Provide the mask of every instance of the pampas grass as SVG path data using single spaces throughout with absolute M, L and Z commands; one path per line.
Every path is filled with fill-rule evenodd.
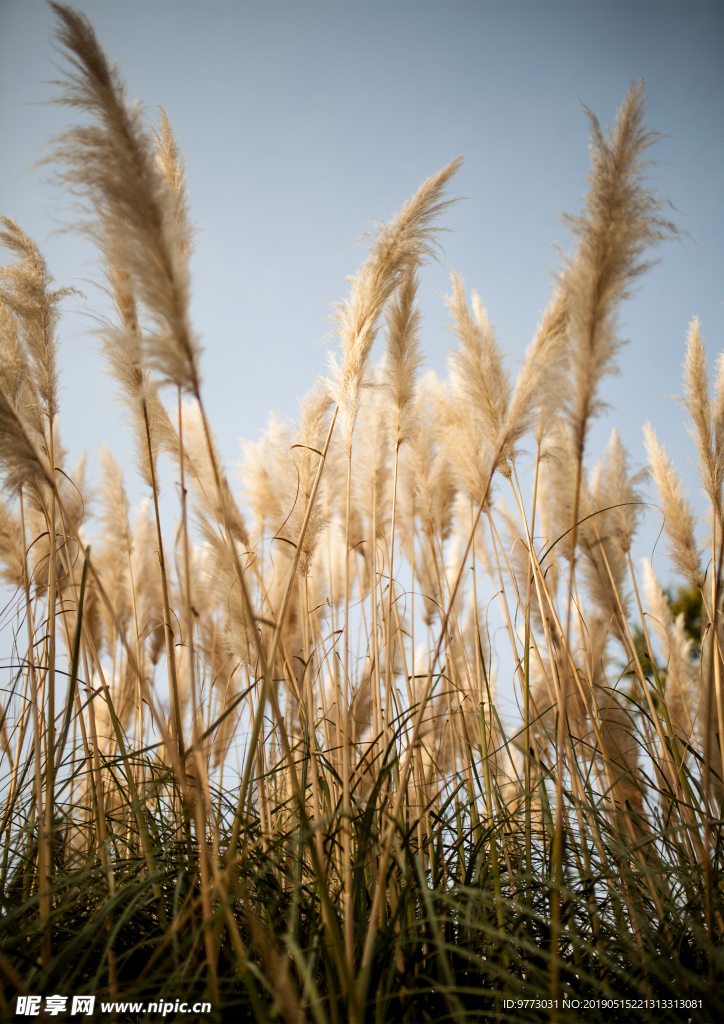
M 653 428 L 648 422 L 644 427 L 644 436 L 653 481 L 657 491 L 664 517 L 664 526 L 668 540 L 670 557 L 677 571 L 694 587 L 702 587 L 704 580 L 701 564 L 701 556 L 695 536 L 696 521 L 689 500 L 684 496 L 682 486 L 677 477 L 675 469 L 657 438 Z
M 60 442 L 55 334 L 61 302 L 36 245 L 9 219 L 0 238 L 11 259 L 0 271 L 0 558 L 3 580 L 17 591 L 12 661 L 5 669 L 0 735 L 2 773 L 0 1013 L 14 1016 L 14 994 L 90 993 L 119 1005 L 117 1020 L 150 1020 L 154 1013 L 129 1002 L 210 1002 L 200 1018 L 221 1021 L 520 1021 L 580 1019 L 569 1000 L 589 999 L 586 1020 L 720 1020 L 723 976 L 721 562 L 722 366 L 711 390 L 698 321 L 689 333 L 683 389 L 712 523 L 711 559 L 706 569 L 693 511 L 653 427 L 646 427 L 648 453 L 674 569 L 700 595 L 704 618 L 699 645 L 689 638 L 649 564 L 639 581 L 632 554 L 644 512 L 642 482 L 615 431 L 597 466 L 587 466 L 587 439 L 604 375 L 615 371 L 620 306 L 647 265 L 648 249 L 674 232 L 642 175 L 654 136 L 645 126 L 642 86 L 632 87 L 608 136 L 591 114 L 592 164 L 583 213 L 569 220 L 575 239 L 515 380 L 480 298 L 454 273 L 447 304 L 456 341 L 445 378 L 422 371 L 424 330 L 416 293 L 437 241 L 460 157 L 432 176 L 377 232 L 334 317 L 340 349 L 325 380 L 310 383 L 294 424 L 272 418 L 260 441 L 244 443 L 237 496 L 204 407 L 200 346 L 189 317 L 191 222 L 181 151 L 163 109 L 153 130 L 108 62 L 86 17 L 54 3 L 65 70 L 58 100 L 87 120 L 64 131 L 48 159 L 85 210 L 79 227 L 95 242 L 113 313 L 93 321 L 132 434 L 135 467 L 102 451 L 103 482 L 92 503 L 82 466 L 70 468 Z M 519 719 L 509 722 L 498 711 L 501 643 L 509 644 Z M 171 531 L 161 515 L 159 477 L 168 461 L 178 480 L 178 517 Z M 125 487 L 135 469 L 147 496 L 132 510 Z M 384 332 L 385 356 L 373 364 L 373 342 Z M 495 603 L 505 628 L 491 624 Z

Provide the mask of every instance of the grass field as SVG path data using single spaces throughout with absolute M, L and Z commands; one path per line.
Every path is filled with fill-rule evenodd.
M 591 114 L 591 165 L 583 210 L 567 219 L 574 240 L 518 375 L 513 378 L 479 297 L 454 273 L 446 301 L 455 341 L 445 378 L 423 370 L 418 282 L 435 250 L 461 157 L 430 177 L 376 234 L 334 315 L 339 356 L 301 401 L 296 425 L 272 420 L 261 441 L 244 445 L 242 497 L 237 501 L 204 404 L 200 344 L 189 318 L 191 231 L 183 164 L 166 115 L 152 129 L 108 63 L 86 18 L 55 3 L 64 78 L 58 98 L 74 118 L 47 158 L 54 175 L 85 208 L 82 229 L 96 245 L 114 316 L 98 317 L 96 330 L 134 435 L 135 465 L 123 467 L 104 449 L 102 489 L 93 496 L 81 466 L 70 468 L 61 442 L 56 333 L 62 304 L 37 245 L 6 217 L 0 238 L 11 260 L 0 269 L 0 560 L 3 579 L 13 590 L 13 657 L 2 671 L 0 1012 L 15 1020 L 16 997 L 95 994 L 98 1001 L 144 1004 L 108 1013 L 117 1020 L 155 1020 L 146 1003 L 169 1003 L 168 1019 L 271 1022 L 566 1021 L 721 1021 L 724 1017 L 724 938 L 722 564 L 724 557 L 724 359 L 710 377 L 698 320 L 689 328 L 682 393 L 709 510 L 697 519 L 652 425 L 645 425 L 648 460 L 679 592 L 663 589 L 650 565 L 635 567 L 631 546 L 648 508 L 617 433 L 593 469 L 587 433 L 600 408 L 600 382 L 616 370 L 619 313 L 654 247 L 677 233 L 643 174 L 657 136 L 646 127 L 642 84 L 631 87 L 608 134 Z M 520 721 L 507 727 L 496 709 L 496 656 L 489 626 L 493 602 L 503 615 Z M 177 520 L 169 527 L 159 505 L 159 464 L 171 463 L 176 484 Z M 139 473 L 148 497 L 132 512 L 123 473 Z M 177 1011 L 178 999 L 212 1004 L 194 1018 Z M 378 335 L 386 350 L 377 366 L 369 358 Z

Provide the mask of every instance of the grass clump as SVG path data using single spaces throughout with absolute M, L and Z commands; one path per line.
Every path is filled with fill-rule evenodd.
M 686 583 L 673 604 L 648 565 L 637 575 L 630 550 L 643 513 L 640 482 L 616 433 L 593 473 L 586 468 L 588 430 L 600 407 L 600 381 L 616 367 L 618 313 L 656 244 L 676 232 L 642 177 L 654 135 L 645 126 L 642 86 L 632 86 L 608 135 L 590 114 L 592 164 L 583 212 L 569 219 L 575 239 L 517 378 L 513 381 L 481 300 L 454 274 L 448 304 L 456 340 L 446 380 L 421 372 L 418 278 L 431 255 L 460 157 L 431 177 L 378 233 L 335 316 L 342 353 L 302 401 L 295 428 L 272 421 L 261 442 L 243 448 L 244 509 L 235 500 L 203 403 L 200 344 L 190 323 L 188 258 L 192 245 L 183 167 L 167 116 L 151 131 L 81 14 L 54 3 L 66 68 L 60 101 L 87 118 L 63 132 L 50 156 L 61 180 L 83 205 L 115 312 L 98 327 L 109 368 L 127 408 L 146 500 L 132 516 L 120 465 L 104 451 L 99 540 L 94 542 L 82 469 L 70 470 L 60 443 L 56 330 L 60 303 L 39 250 L 16 223 L 5 218 L 1 240 L 14 259 L 0 270 L 0 457 L 6 498 L 0 508 L 1 573 L 18 594 L 13 659 L 5 668 L 1 734 L 5 793 L 1 822 L 0 1009 L 9 1020 L 18 994 L 88 993 L 121 1003 L 208 1000 L 211 1021 L 352 1021 L 721 1020 L 724 977 L 722 616 L 724 425 L 721 366 L 712 391 L 698 321 L 691 326 L 683 390 L 710 508 L 710 547 L 700 550 L 693 511 L 651 425 L 646 442 L 673 563 Z M 488 601 L 499 598 L 512 652 L 520 723 L 507 731 L 496 710 L 496 671 L 488 640 Z M 179 527 L 170 541 L 159 511 L 159 459 L 171 459 L 180 484 Z M 520 485 L 526 446 L 534 452 L 532 497 Z M 369 365 L 379 332 L 387 344 L 383 362 Z M 152 1019 L 153 1011 L 125 1008 L 116 1019 Z

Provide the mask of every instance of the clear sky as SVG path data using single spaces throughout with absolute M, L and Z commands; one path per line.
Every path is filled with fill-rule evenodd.
M 445 217 L 444 255 L 423 273 L 422 301 L 429 366 L 441 369 L 450 339 L 441 296 L 453 267 L 480 293 L 512 362 L 519 360 L 545 304 L 557 256 L 550 243 L 569 244 L 558 213 L 579 209 L 588 161 L 585 104 L 609 124 L 631 81 L 646 78 L 650 125 L 662 133 L 651 178 L 679 210 L 674 219 L 689 236 L 661 247 L 659 261 L 624 310 L 625 336 L 632 340 L 620 358 L 622 376 L 608 381 L 604 393 L 611 407 L 591 434 L 590 453 L 597 454 L 615 424 L 637 462 L 644 462 L 641 423 L 651 419 L 693 490 L 696 486 L 681 410 L 668 395 L 678 392 L 687 321 L 698 314 L 712 360 L 721 349 L 724 229 L 724 5 L 719 1 L 445 0 L 199 2 L 195 0 L 108 0 L 73 4 L 90 17 L 109 56 L 118 61 L 131 98 L 140 98 L 153 118 L 156 103 L 166 107 L 187 160 L 192 214 L 199 231 L 194 262 L 194 322 L 206 348 L 203 363 L 207 404 L 226 459 L 238 458 L 238 437 L 256 439 L 270 409 L 294 417 L 298 398 L 324 370 L 330 303 L 346 294 L 346 280 L 365 253 L 353 242 L 396 209 L 427 176 L 461 152 L 466 158 L 453 190 L 466 198 Z M 43 104 L 54 96 L 53 11 L 36 0 L 5 0 L 0 8 L 0 211 L 17 219 L 44 248 L 56 281 L 83 289 L 91 309 L 101 304 L 90 245 L 72 236 L 52 234 L 71 217 L 43 170 L 29 170 L 48 140 L 69 120 L 67 109 Z M 79 300 L 70 300 L 62 329 L 62 436 L 74 456 L 105 441 L 120 456 L 130 445 Z

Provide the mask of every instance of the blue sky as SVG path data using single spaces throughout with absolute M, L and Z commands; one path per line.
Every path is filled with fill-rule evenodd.
M 615 424 L 636 461 L 644 462 L 640 425 L 650 418 L 693 490 L 692 448 L 675 402 L 688 320 L 699 315 L 712 361 L 722 347 L 722 290 L 724 255 L 724 5 L 720 2 L 557 0 L 445 0 L 198 2 L 194 0 L 108 0 L 73 4 L 91 18 L 108 55 L 119 63 L 131 99 L 140 98 L 152 118 L 158 103 L 167 109 L 187 161 L 192 214 L 199 231 L 194 259 L 194 324 L 206 348 L 203 363 L 206 401 L 226 459 L 238 458 L 238 437 L 256 439 L 270 409 L 294 417 L 297 400 L 325 368 L 330 303 L 346 294 L 346 280 L 365 253 L 354 241 L 397 208 L 427 176 L 461 152 L 467 159 L 453 190 L 466 198 L 445 216 L 444 254 L 423 272 L 424 342 L 430 366 L 441 370 L 450 338 L 442 299 L 453 267 L 480 293 L 513 364 L 520 359 L 546 300 L 558 258 L 551 244 L 569 245 L 559 213 L 579 209 L 588 162 L 585 104 L 609 124 L 631 81 L 646 78 L 650 124 L 665 136 L 655 151 L 652 181 L 678 208 L 674 218 L 687 236 L 660 248 L 659 261 L 623 310 L 623 335 L 632 341 L 620 357 L 621 376 L 608 381 L 603 392 L 611 407 L 592 430 L 589 453 L 597 454 Z M 16 218 L 43 247 L 58 283 L 83 289 L 89 310 L 102 305 L 90 245 L 74 236 L 53 234 L 72 217 L 43 170 L 29 170 L 48 140 L 69 120 L 66 109 L 44 104 L 54 96 L 53 11 L 35 0 L 0 2 L 0 210 Z M 81 304 L 71 299 L 61 330 L 63 375 L 62 436 L 73 457 L 104 442 L 120 455 L 131 446 Z

